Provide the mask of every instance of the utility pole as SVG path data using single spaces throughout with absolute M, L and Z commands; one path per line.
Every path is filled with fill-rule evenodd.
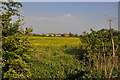
M 111 23 L 114 19 L 115 20 L 117 19 L 114 17 L 110 17 L 106 15 L 105 14 L 105 18 L 109 21 L 109 29 L 111 29 Z
M 116 20 L 116 18 L 110 17 L 106 15 L 105 16 L 109 22 L 109 28 L 111 35 L 112 42 L 113 48 L 113 63 L 109 76 L 110 79 L 112 74 L 112 73 L 115 63 L 115 48 L 114 44 L 113 35 L 111 28 L 111 22 L 114 20 Z

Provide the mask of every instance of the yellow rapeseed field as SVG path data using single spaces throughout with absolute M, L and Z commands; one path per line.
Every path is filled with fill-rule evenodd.
M 36 36 L 33 36 L 29 37 L 30 42 L 32 46 L 38 47 L 39 46 L 44 47 L 42 46 L 47 47 L 55 47 L 68 46 L 77 46 L 81 44 L 81 42 L 79 38 L 75 37 L 36 37 L 38 36 L 34 37 Z

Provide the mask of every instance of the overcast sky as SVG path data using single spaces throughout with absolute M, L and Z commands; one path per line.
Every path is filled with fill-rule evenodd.
M 25 20 L 24 21 L 26 22 L 25 26 L 32 26 L 33 28 L 33 32 L 36 33 L 41 33 L 39 34 L 46 33 L 67 33 L 71 32 L 76 34 L 81 34 L 83 31 L 90 32 L 90 28 L 95 29 L 93 30 L 98 30 L 103 28 L 107 28 L 108 30 L 108 23 L 105 17 L 105 14 L 109 16 L 116 17 L 117 19 L 118 15 L 118 3 L 116 2 L 22 2 L 23 6 L 20 10 L 21 14 L 25 16 Z M 117 31 L 118 27 L 118 21 L 116 20 L 112 22 L 112 28 L 116 29 Z

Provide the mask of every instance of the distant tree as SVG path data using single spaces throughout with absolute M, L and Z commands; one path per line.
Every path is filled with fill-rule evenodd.
M 47 36 L 50 37 L 51 37 L 51 35 Z
M 56 34 L 53 35 L 56 36 Z
M 42 36 L 40 34 L 36 34 L 36 36 Z
M 69 36 L 72 37 L 73 37 L 73 35 L 70 31 L 69 33 Z
M 75 34 L 75 37 L 78 37 L 78 34 Z
M 46 37 L 46 35 L 44 34 L 42 34 L 41 37 Z

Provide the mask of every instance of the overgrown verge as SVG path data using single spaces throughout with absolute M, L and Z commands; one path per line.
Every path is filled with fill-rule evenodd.
M 119 76 L 120 72 L 119 73 L 120 69 L 120 53 L 119 55 L 120 49 L 119 49 L 120 44 L 120 40 L 118 35 L 120 34 L 120 32 L 116 30 L 112 29 L 111 30 L 110 32 L 110 30 L 106 29 L 102 29 L 98 31 L 95 31 L 91 29 L 91 33 L 89 34 L 85 32 L 82 34 L 80 38 L 83 44 L 81 47 L 81 49 L 86 49 L 86 51 L 84 55 L 84 62 L 86 65 L 84 67 L 86 70 L 87 71 L 83 77 L 84 78 L 120 78 Z M 114 46 L 113 44 L 111 36 L 111 31 L 112 32 L 113 36 Z M 114 53 L 113 52 L 113 47 L 115 48 Z M 115 59 L 113 55 L 113 54 L 115 53 Z

